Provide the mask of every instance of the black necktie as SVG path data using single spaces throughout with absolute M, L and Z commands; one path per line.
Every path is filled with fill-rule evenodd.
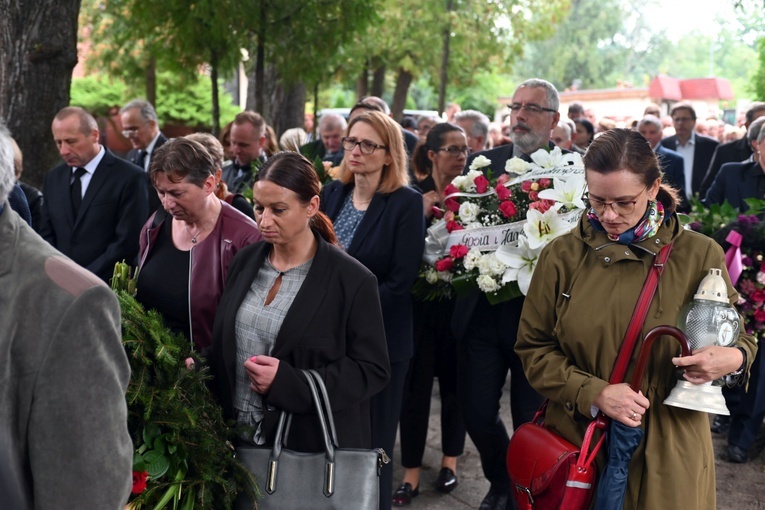
M 136 159 L 136 164 L 143 170 L 145 170 L 145 159 L 148 153 L 144 150 L 139 150 L 138 155 Z
M 70 187 L 71 198 L 73 214 L 76 219 L 80 206 L 82 202 L 82 185 L 81 178 L 87 171 L 83 168 L 76 168 L 73 181 Z

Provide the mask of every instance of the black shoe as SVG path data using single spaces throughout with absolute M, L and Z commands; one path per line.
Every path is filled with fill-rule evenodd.
M 440 492 L 445 493 L 449 493 L 456 488 L 458 484 L 458 480 L 454 472 L 449 468 L 443 467 L 440 471 L 435 483 L 435 488 Z
M 727 453 L 728 453 L 728 461 L 734 463 L 747 463 L 748 459 L 747 451 L 737 446 L 733 445 L 729 445 Z
M 731 422 L 731 417 L 722 415 L 716 415 L 710 428 L 713 433 L 722 434 L 726 434 L 729 430 Z
M 413 498 L 419 494 L 419 488 L 412 488 L 411 484 L 407 483 L 403 483 L 395 492 L 392 498 L 392 502 L 393 506 L 401 507 L 410 505 Z
M 479 510 L 506 510 L 513 507 L 509 501 L 509 495 L 507 491 L 498 490 L 493 487 L 491 487 L 489 491 L 479 506 Z

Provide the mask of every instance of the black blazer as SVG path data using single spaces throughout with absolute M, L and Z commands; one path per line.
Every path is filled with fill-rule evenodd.
M 743 162 L 749 158 L 753 151 L 746 135 L 742 139 L 718 145 L 715 150 L 709 167 L 702 183 L 701 192 L 701 196 L 704 197 L 714 181 L 722 166 L 726 163 L 736 163 Z
M 73 217 L 70 191 L 71 167 L 63 163 L 49 171 L 45 178 L 40 235 L 56 248 L 78 264 L 94 273 L 108 283 L 113 273 L 115 263 L 123 260 L 135 265 L 139 247 L 140 230 L 148 215 L 147 191 L 145 174 L 139 167 L 117 157 L 107 148 L 104 156 L 92 176 L 81 204 L 77 218 Z
M 376 193 L 358 227 L 347 253 L 363 264 L 377 277 L 389 355 L 391 363 L 409 360 L 413 353 L 413 313 L 411 291 L 419 270 L 424 249 L 425 227 L 422 196 L 412 188 L 403 187 L 390 194 Z M 323 209 L 334 223 L 346 197 L 353 188 L 352 184 L 345 185 L 337 179 L 324 188 L 321 202 Z
M 664 181 L 681 192 L 681 197 L 682 201 L 681 208 L 687 209 L 687 205 L 685 185 L 684 162 L 684 157 L 675 151 L 658 144 L 655 150 L 659 160 L 664 176 Z
M 149 216 L 161 207 L 161 201 L 149 177 L 148 171 L 145 170 L 147 182 L 148 202 L 149 206 L 148 211 Z M 135 149 L 131 149 L 126 156 L 128 160 L 143 169 L 139 161 L 139 150 Z M 156 143 L 152 151 L 154 151 L 168 141 L 164 134 L 160 132 Z
M 743 163 L 727 163 L 723 165 L 703 201 L 705 205 L 720 204 L 727 200 L 732 205 L 742 211 L 749 209 L 744 199 L 751 198 L 761 199 L 765 198 L 765 175 L 759 164 L 755 162 L 747 162 Z
M 700 135 L 696 133 L 695 135 L 694 158 L 691 183 L 691 190 L 685 190 L 690 197 L 695 193 L 700 193 L 702 182 L 706 174 L 716 148 L 720 142 L 710 137 Z M 665 147 L 672 150 L 677 150 L 677 136 L 675 135 L 662 139 L 660 143 Z M 703 199 L 703 194 L 699 196 Z
M 340 446 L 346 448 L 372 448 L 369 399 L 386 385 L 390 375 L 376 278 L 358 262 L 317 236 L 318 248 L 307 276 L 285 318 L 271 354 L 281 361 L 270 391 L 264 398 L 266 409 L 262 429 L 268 444 L 272 443 L 281 409 L 297 414 L 293 416 L 288 448 L 300 451 L 322 451 L 324 443 L 315 414 L 308 384 L 298 369 L 316 369 L 325 380 L 333 412 Z M 271 248 L 270 243 L 258 242 L 239 251 L 233 259 L 215 320 L 210 361 L 215 379 L 213 386 L 226 416 L 233 417 L 233 393 L 235 386 L 236 340 L 235 329 L 236 315 L 249 289 Z

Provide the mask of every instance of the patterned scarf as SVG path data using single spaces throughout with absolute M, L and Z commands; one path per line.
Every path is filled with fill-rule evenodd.
M 612 241 L 625 245 L 639 242 L 654 236 L 657 232 L 664 219 L 664 205 L 659 201 L 650 201 L 646 212 L 642 219 L 632 228 L 619 235 L 614 235 L 607 233 L 608 238 Z M 593 227 L 599 231 L 605 231 L 594 210 L 592 208 L 587 212 L 587 217 Z

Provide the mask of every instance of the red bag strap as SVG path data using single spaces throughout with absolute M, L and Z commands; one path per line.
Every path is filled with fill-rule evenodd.
M 672 248 L 673 244 L 671 243 L 664 246 L 654 258 L 654 262 L 647 276 L 628 327 L 609 381 L 610 384 L 617 384 L 623 381 L 631 358 L 638 340 L 659 281 Z

